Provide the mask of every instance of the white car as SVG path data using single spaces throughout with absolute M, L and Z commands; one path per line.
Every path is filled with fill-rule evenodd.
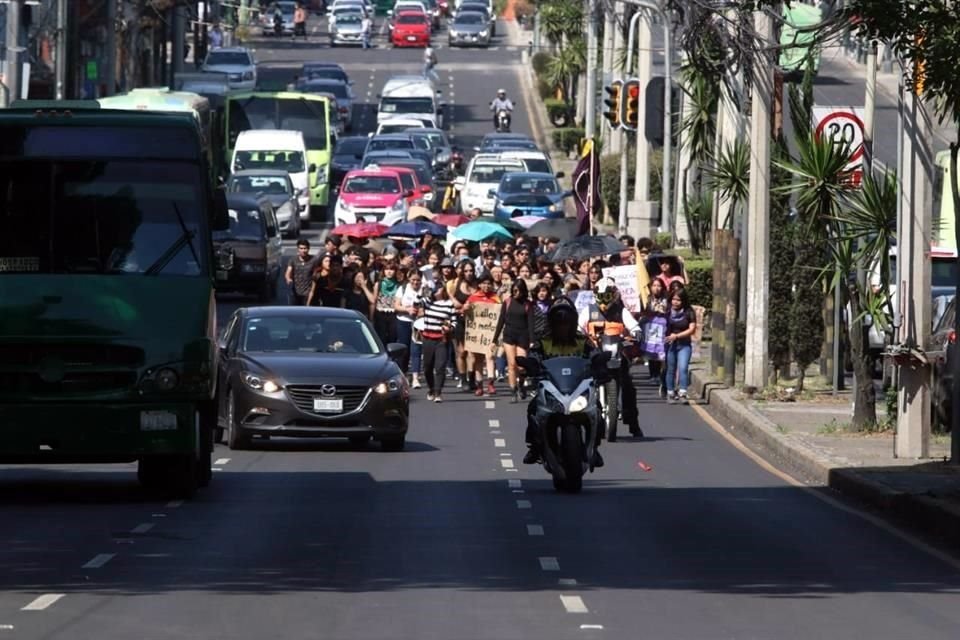
M 423 120 L 407 118 L 390 118 L 380 122 L 374 134 L 370 136 L 397 133 L 402 133 L 412 128 L 427 128 Z
M 494 198 L 490 197 L 489 192 L 498 188 L 503 175 L 514 172 L 522 172 L 526 170 L 525 166 L 520 160 L 503 159 L 496 156 L 491 157 L 487 154 L 480 154 L 471 161 L 466 176 L 459 176 L 454 182 L 455 188 L 460 191 L 460 205 L 462 214 L 467 214 L 474 209 L 478 209 L 484 214 L 492 214 L 494 207 Z
M 251 91 L 255 89 L 257 82 L 257 74 L 256 63 L 251 51 L 242 47 L 213 49 L 207 55 L 202 66 L 202 72 L 209 72 L 222 73 L 227 75 L 230 90 Z
M 554 174 L 553 166 L 546 154 L 540 151 L 528 150 L 508 150 L 500 152 L 500 157 L 506 159 L 514 159 L 519 160 L 525 164 L 527 172 L 546 173 Z

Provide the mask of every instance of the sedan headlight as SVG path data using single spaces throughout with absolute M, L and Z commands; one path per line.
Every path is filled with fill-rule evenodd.
M 352 208 L 350 204 L 341 199 L 337 200 L 336 208 L 341 211 L 347 213 L 352 213 Z
M 242 377 L 245 384 L 252 389 L 265 392 L 266 393 L 274 393 L 279 391 L 280 387 L 277 383 L 264 377 L 249 373 L 245 373 Z
M 401 391 L 404 387 L 405 381 L 402 375 L 393 377 L 374 386 L 374 390 L 377 394 L 384 395 Z
M 406 208 L 406 201 L 403 197 L 399 197 L 396 201 L 391 208 L 395 212 L 403 212 Z
M 459 33 L 452 29 L 449 29 L 449 33 L 448 31 L 450 37 L 455 38 L 459 37 Z
M 488 31 L 486 30 L 482 30 L 484 31 L 479 32 L 478 36 L 481 38 L 486 38 L 488 35 Z
M 573 413 L 580 412 L 586 410 L 588 406 L 588 400 L 589 392 L 583 394 L 574 400 L 570 405 L 570 412 Z

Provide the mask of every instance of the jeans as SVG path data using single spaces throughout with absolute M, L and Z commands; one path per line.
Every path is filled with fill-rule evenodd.
M 422 74 L 424 78 L 432 77 L 435 81 L 439 82 L 440 78 L 438 74 L 434 69 L 436 66 L 430 63 L 425 63 L 423 68 L 423 72 Z
M 634 427 L 638 426 L 638 411 L 636 394 L 636 390 L 630 372 L 630 360 L 621 356 L 621 364 L 619 372 L 620 401 L 621 413 L 620 417 L 622 422 L 630 427 Z M 612 401 L 617 402 L 614 398 Z
M 403 373 L 406 373 L 411 357 L 411 347 L 413 327 L 413 323 L 397 319 L 395 324 L 396 326 L 396 339 L 398 343 L 404 344 L 408 348 L 405 356 L 397 363 Z
M 672 394 L 675 388 L 681 391 L 685 392 L 689 385 L 689 367 L 692 351 L 692 346 L 690 342 L 683 343 L 679 342 L 674 342 L 667 345 L 666 356 L 667 365 L 666 380 L 666 387 L 668 394 Z M 679 385 L 675 384 L 679 373 Z
M 409 368 L 411 374 L 418 374 L 421 372 L 422 350 L 422 343 L 411 340 L 410 349 L 410 361 Z
M 447 341 L 425 338 L 423 340 L 423 368 L 427 383 L 428 388 L 430 393 L 436 395 L 441 394 L 445 382 L 446 374 L 447 352 Z
M 370 32 L 364 30 L 362 40 L 362 48 L 366 49 L 371 48 L 370 37 Z

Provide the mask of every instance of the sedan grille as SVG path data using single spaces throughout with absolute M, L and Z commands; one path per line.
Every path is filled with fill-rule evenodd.
M 314 398 L 330 399 L 335 398 L 343 398 L 343 413 L 349 413 L 355 411 L 361 407 L 370 391 L 370 387 L 354 386 L 336 386 L 336 392 L 331 396 L 324 395 L 321 390 L 322 385 L 288 385 L 286 389 L 289 396 L 297 408 L 304 412 L 315 415 L 324 415 L 328 416 L 331 414 L 314 412 L 313 405 Z

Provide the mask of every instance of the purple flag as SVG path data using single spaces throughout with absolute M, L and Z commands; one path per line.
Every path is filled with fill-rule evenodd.
M 588 140 L 585 144 L 581 158 L 573 172 L 572 179 L 574 198 L 577 211 L 578 231 L 580 235 L 590 234 L 592 217 L 600 213 L 602 209 L 602 201 L 600 195 L 600 162 L 592 140 Z

